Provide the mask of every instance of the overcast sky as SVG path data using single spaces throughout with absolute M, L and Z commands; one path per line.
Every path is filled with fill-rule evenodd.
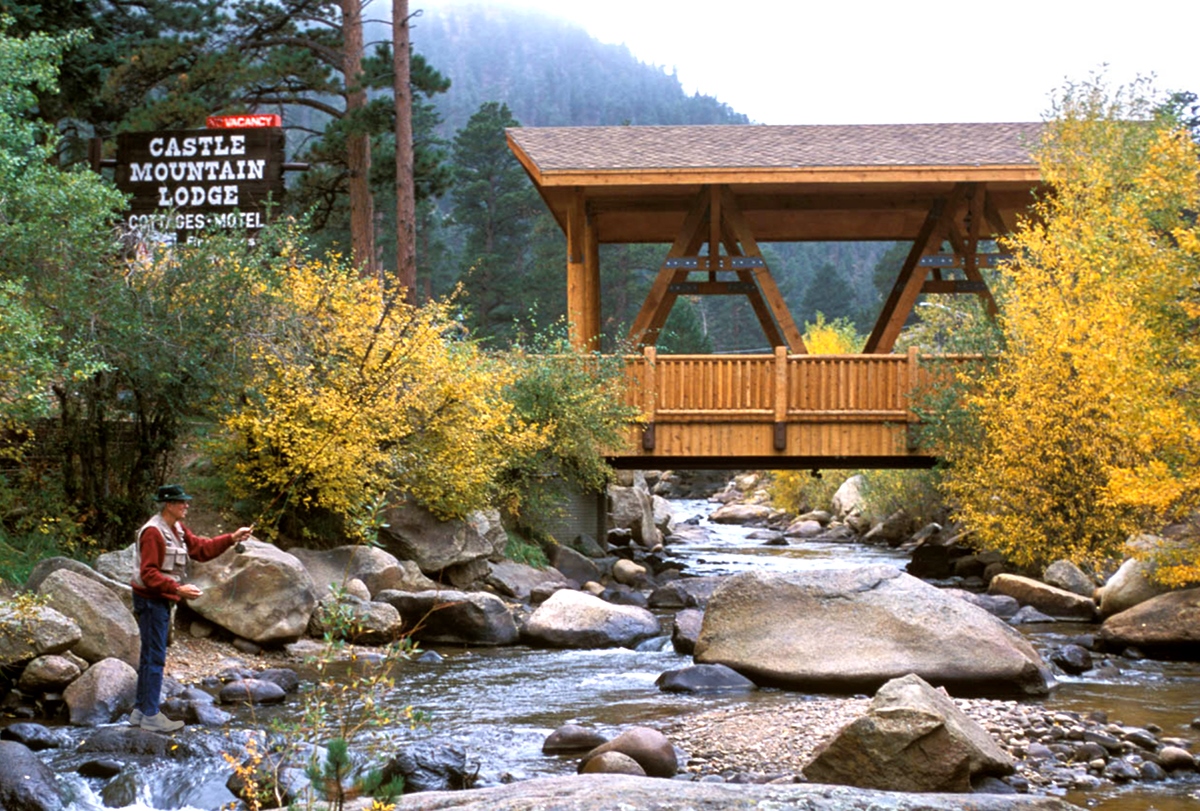
M 1200 0 L 1000 0 L 996 2 L 929 0 L 494 0 L 486 5 L 533 8 L 576 22 L 602 42 L 626 44 L 637 59 L 675 71 L 686 91 L 712 95 L 761 124 L 802 124 L 1036 121 L 1047 112 L 1052 92 L 1066 81 L 1083 81 L 1107 64 L 1107 76 L 1116 84 L 1152 74 L 1157 89 L 1200 91 Z M 463 5 L 463 0 L 410 0 L 410 10 Z

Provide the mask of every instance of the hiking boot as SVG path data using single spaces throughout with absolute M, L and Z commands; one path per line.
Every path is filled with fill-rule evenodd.
M 139 709 L 135 708 L 131 711 L 128 720 L 129 725 L 135 727 L 140 726 L 144 716 L 142 712 Z
M 148 716 L 143 715 L 140 723 L 140 727 L 145 730 L 163 733 L 168 733 L 176 731 L 184 727 L 184 722 L 170 719 L 166 717 L 163 713 L 159 712 L 154 715 Z

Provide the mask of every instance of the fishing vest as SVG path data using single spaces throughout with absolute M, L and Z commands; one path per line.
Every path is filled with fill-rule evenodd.
M 189 559 L 188 551 L 182 537 L 182 530 L 177 530 L 173 528 L 162 518 L 161 514 L 154 514 L 137 532 L 135 541 L 139 549 L 139 564 L 133 576 L 133 583 L 136 587 L 145 589 L 146 587 L 141 578 L 140 541 L 145 530 L 151 527 L 157 528 L 165 541 L 165 551 L 160 570 L 173 575 L 181 581 L 186 575 L 187 564 Z

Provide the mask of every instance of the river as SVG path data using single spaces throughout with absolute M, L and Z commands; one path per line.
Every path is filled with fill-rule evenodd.
M 459 745 L 478 769 L 481 784 L 573 772 L 578 760 L 544 756 L 540 749 L 547 735 L 560 725 L 578 722 L 610 736 L 631 725 L 660 723 L 683 714 L 725 706 L 763 706 L 792 697 L 779 690 L 697 697 L 659 692 L 654 683 L 661 672 L 691 664 L 690 658 L 675 654 L 666 636 L 634 650 L 555 651 L 517 646 L 493 649 L 434 648 L 444 659 L 439 664 L 400 663 L 393 672 L 395 687 L 384 699 L 398 706 L 411 705 L 429 715 L 429 725 L 385 730 L 375 735 L 384 750 L 400 741 Z M 1039 702 L 1052 709 L 1107 712 L 1110 720 L 1139 725 L 1158 724 L 1167 736 L 1197 738 L 1189 723 L 1200 716 L 1200 663 L 1173 663 L 1109 657 L 1108 666 L 1079 677 L 1061 677 L 1058 689 Z M 744 527 L 709 524 L 705 518 L 715 505 L 702 501 L 673 502 L 677 521 L 697 516 L 708 540 L 667 547 L 695 575 L 729 574 L 751 568 L 781 571 L 849 566 L 883 562 L 903 567 L 908 555 L 891 549 L 848 544 L 801 543 L 773 547 L 747 537 L 752 532 Z M 223 786 L 230 768 L 217 756 L 199 762 L 167 763 L 123 775 L 124 802 L 109 788 L 108 803 L 134 811 L 184 808 L 214 811 L 235 799 Z M 1114 811 L 1179 811 L 1200 809 L 1200 779 L 1177 780 L 1067 794 L 1065 798 L 1081 806 Z M 80 757 L 63 751 L 46 755 L 75 795 L 70 811 L 99 811 L 105 807 L 96 783 L 69 773 Z M 1042 651 L 1097 627 L 1056 623 L 1021 628 Z M 258 711 L 257 723 L 296 715 L 297 703 Z M 670 615 L 664 615 L 664 629 L 669 629 Z

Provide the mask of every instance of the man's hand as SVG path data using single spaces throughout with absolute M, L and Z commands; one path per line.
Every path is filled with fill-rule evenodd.
M 248 526 L 246 527 L 241 527 L 232 533 L 233 540 L 238 543 L 251 534 L 253 530 L 253 526 Z
M 179 585 L 178 591 L 178 595 L 186 599 L 194 599 L 199 597 L 203 594 L 200 589 L 194 585 L 189 584 Z

